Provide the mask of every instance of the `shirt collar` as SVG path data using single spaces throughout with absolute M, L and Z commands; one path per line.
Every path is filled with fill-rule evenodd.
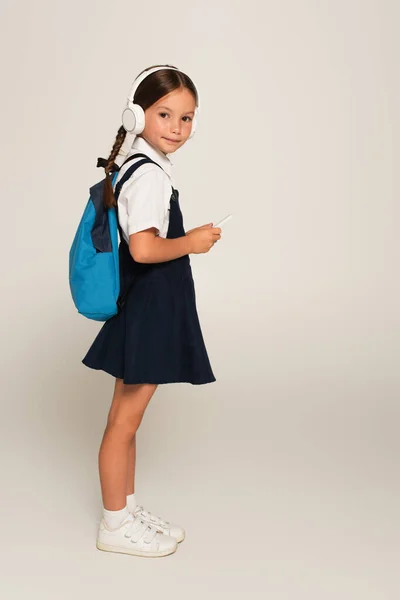
M 134 141 L 132 145 L 131 149 L 129 153 L 130 155 L 136 152 L 141 152 L 145 154 L 158 163 L 169 176 L 171 176 L 171 168 L 173 164 L 169 156 L 163 153 L 152 145 L 145 139 L 137 136 Z

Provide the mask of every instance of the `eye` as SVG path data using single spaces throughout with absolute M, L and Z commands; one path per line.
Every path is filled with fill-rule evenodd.
M 187 119 L 190 120 L 185 122 L 189 122 L 193 120 L 191 117 L 186 116 L 182 118 L 185 119 Z
M 167 113 L 163 112 L 159 113 L 160 115 L 161 116 L 164 118 L 164 114 L 166 116 L 168 116 Z

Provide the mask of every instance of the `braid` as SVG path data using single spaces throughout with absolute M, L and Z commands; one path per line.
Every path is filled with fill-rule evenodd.
M 111 208 L 111 207 L 116 205 L 112 185 L 110 174 L 112 172 L 112 168 L 114 164 L 114 161 L 118 154 L 122 146 L 126 136 L 126 131 L 122 125 L 119 129 L 105 168 L 105 172 L 106 176 L 104 186 L 104 203 L 107 208 Z

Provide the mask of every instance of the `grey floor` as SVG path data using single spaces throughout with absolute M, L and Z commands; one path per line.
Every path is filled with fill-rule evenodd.
M 326 339 L 323 327 L 308 335 L 306 351 L 294 327 L 284 338 L 279 322 L 269 328 L 270 348 L 256 327 L 243 330 L 239 338 L 227 333 L 211 345 L 215 354 L 225 358 L 213 364 L 219 380 L 212 385 L 195 387 L 183 384 L 160 387 L 151 402 L 138 433 L 137 497 L 148 509 L 187 528 L 187 537 L 174 555 L 154 560 L 100 552 L 95 547 L 96 526 L 102 509 L 97 471 L 97 455 L 112 390 L 112 378 L 77 365 L 71 353 L 50 380 L 15 381 L 14 404 L 3 423 L 2 532 L 3 545 L 1 586 L 7 598 L 39 597 L 43 600 L 145 594 L 152 598 L 240 598 L 244 595 L 279 600 L 304 598 L 316 600 L 398 599 L 399 526 L 398 431 L 399 415 L 398 396 L 399 382 L 390 365 L 378 352 L 379 330 L 375 328 L 373 344 L 351 347 L 351 329 Z M 33 374 L 36 360 L 51 359 L 51 350 L 43 350 L 40 359 L 32 356 L 30 368 Z M 29 389 L 37 401 L 25 403 Z M 278 366 L 285 355 L 286 369 Z

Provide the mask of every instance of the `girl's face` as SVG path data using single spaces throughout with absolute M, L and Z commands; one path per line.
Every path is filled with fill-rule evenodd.
M 165 154 L 174 152 L 186 142 L 191 132 L 195 108 L 195 100 L 191 92 L 185 88 L 179 88 L 161 98 L 149 108 L 145 110 L 145 127 L 143 131 L 140 135 L 159 150 Z

